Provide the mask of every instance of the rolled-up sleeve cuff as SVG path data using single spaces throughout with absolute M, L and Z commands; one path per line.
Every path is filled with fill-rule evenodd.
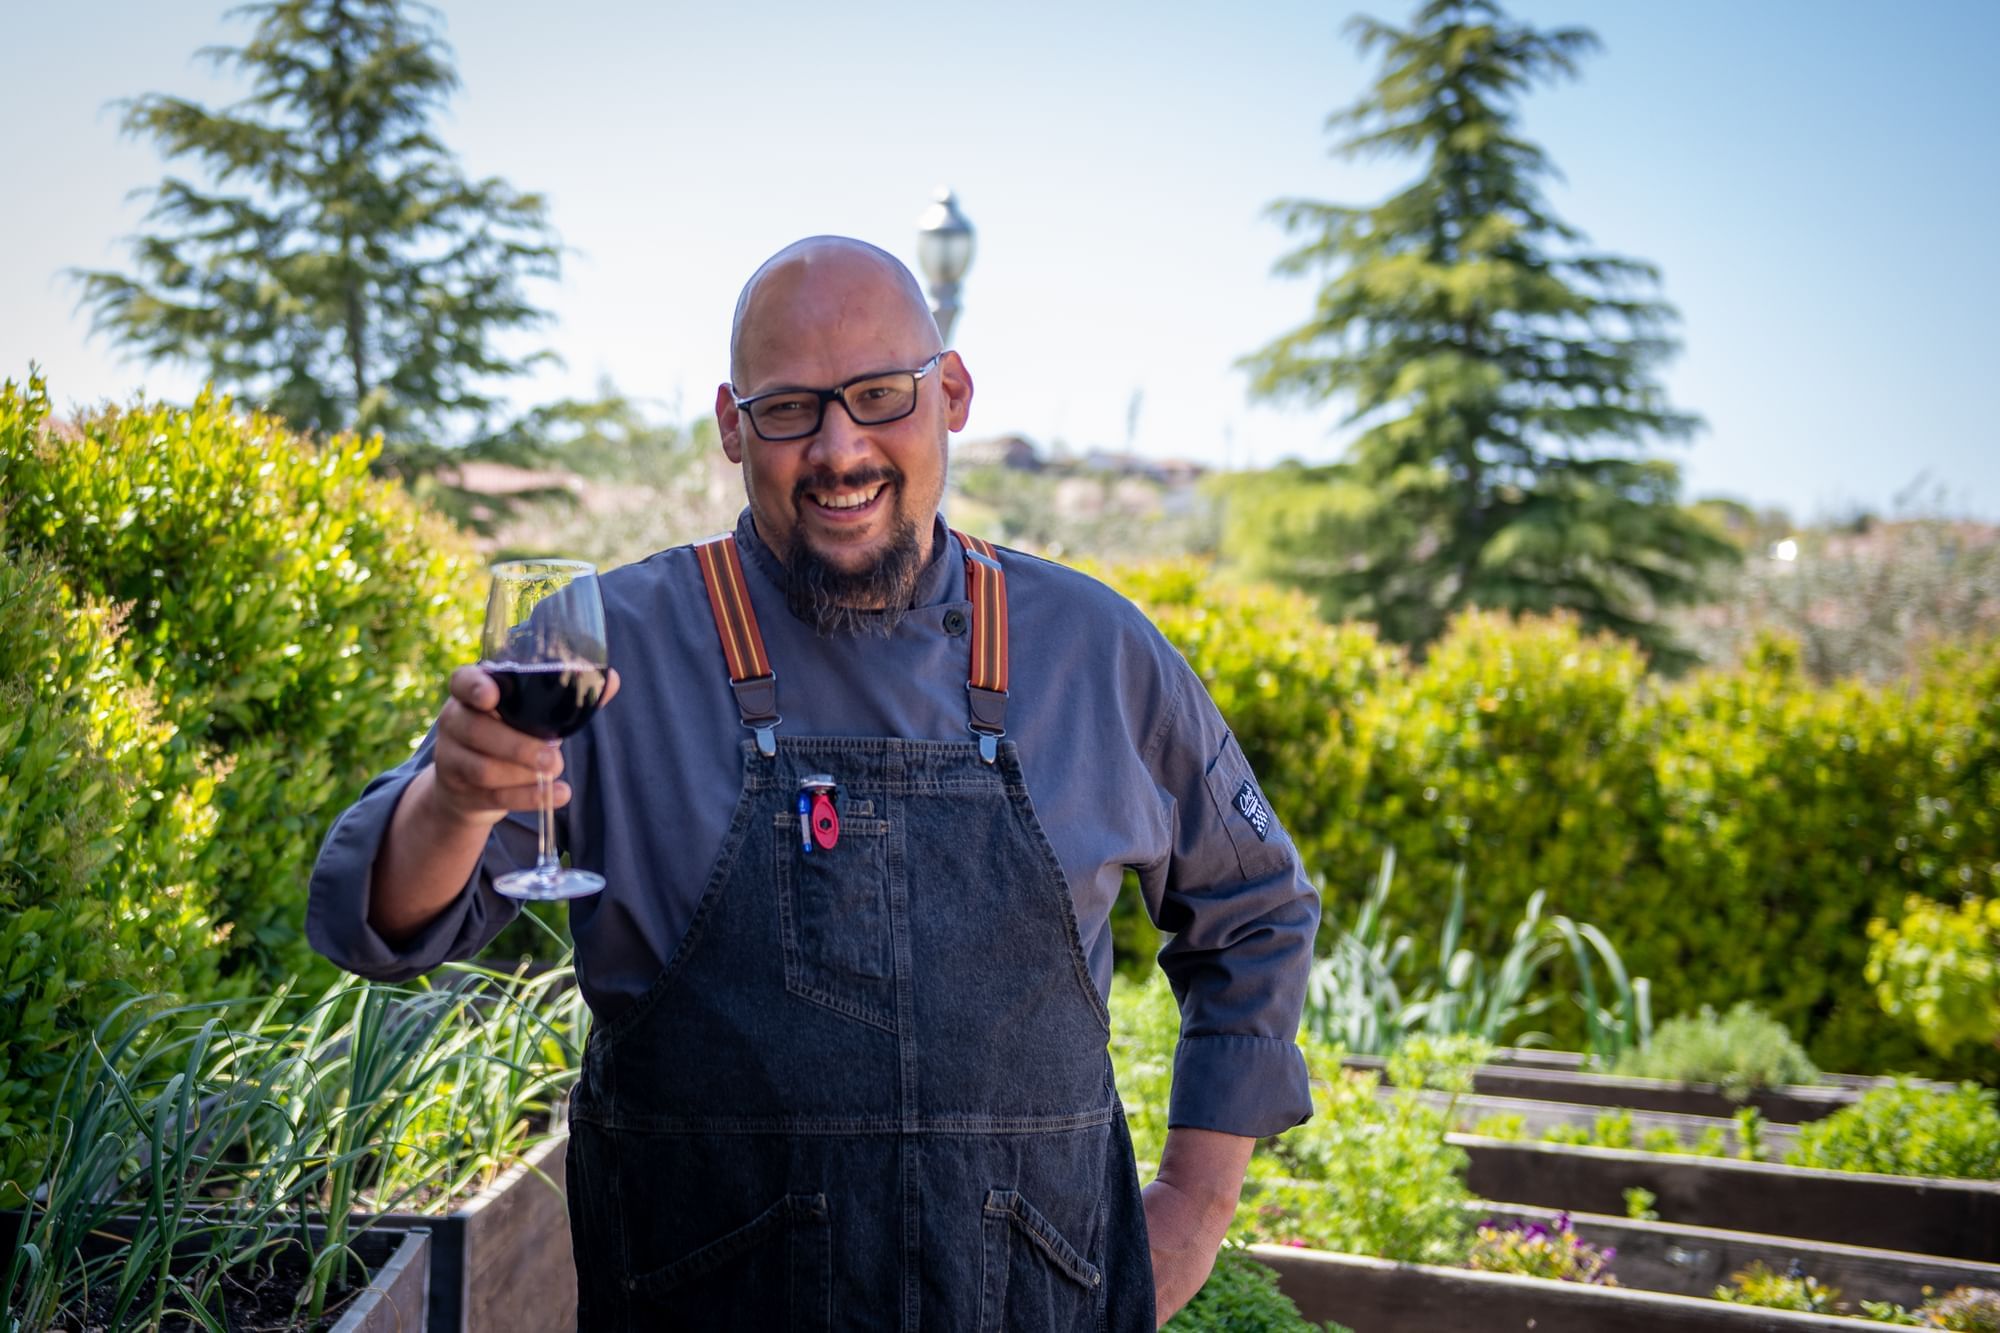
M 414 772 L 380 783 L 340 817 L 329 831 L 314 870 L 308 896 L 307 937 L 314 948 L 339 967 L 368 978 L 392 982 L 414 978 L 448 961 L 470 956 L 489 936 L 487 890 L 492 874 L 511 866 L 493 838 L 469 884 L 438 916 L 402 944 L 391 944 L 368 922 L 373 866 L 394 810 Z
M 1198 1128 L 1247 1137 L 1265 1137 L 1282 1133 L 1311 1117 L 1312 1105 L 1304 1057 L 1294 1042 L 1277 1038 L 1242 1035 L 1210 1035 L 1182 1038 L 1176 1049 L 1168 1119 L 1169 1128 Z

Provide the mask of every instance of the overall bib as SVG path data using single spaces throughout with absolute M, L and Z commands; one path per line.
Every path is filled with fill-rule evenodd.
M 1005 581 L 991 546 L 965 537 L 974 661 L 968 685 L 974 741 L 777 737 L 776 690 L 730 537 L 698 548 L 739 708 L 755 739 L 744 741 L 742 795 L 691 925 L 660 977 L 634 1005 L 593 1030 L 572 1108 L 568 1165 L 581 1330 L 939 1330 L 1122 1333 L 1154 1329 L 1152 1274 L 1134 1160 L 1107 1053 L 1108 1016 L 1085 963 L 1066 879 L 1035 816 L 1005 723 Z M 803 851 L 798 797 L 803 779 L 823 773 L 837 781 L 838 841 Z

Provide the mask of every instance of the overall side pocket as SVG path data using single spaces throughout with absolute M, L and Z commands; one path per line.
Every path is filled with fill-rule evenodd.
M 702 1329 L 789 1330 L 793 1333 L 826 1333 L 831 1317 L 831 1223 L 826 1195 L 785 1195 L 752 1220 L 721 1235 L 673 1261 L 627 1280 L 649 1327 Z
M 1057 1330 L 1088 1330 L 1096 1328 L 1096 1312 L 1103 1282 L 1102 1270 L 1085 1258 L 1040 1211 L 1014 1190 L 991 1189 L 982 1208 L 983 1266 L 979 1333 L 1052 1333 Z

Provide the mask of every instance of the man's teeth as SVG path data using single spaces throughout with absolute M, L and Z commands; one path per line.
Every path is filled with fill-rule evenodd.
M 861 507 L 872 501 L 883 487 L 879 484 L 865 491 L 852 491 L 829 494 L 823 493 L 813 493 L 812 497 L 818 505 L 831 509 L 851 509 Z

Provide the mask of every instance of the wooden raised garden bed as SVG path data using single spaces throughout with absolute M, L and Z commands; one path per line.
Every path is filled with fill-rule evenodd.
M 1404 1263 L 1287 1246 L 1253 1246 L 1253 1256 L 1278 1272 L 1281 1288 L 1308 1321 L 1336 1320 L 1360 1333 L 1432 1333 L 1445 1329 L 1532 1330 L 1536 1333 L 1802 1333 L 1883 1327 L 1844 1316 L 1790 1312 L 1713 1300 L 1708 1294 L 1746 1264 L 1758 1260 L 1782 1271 L 1792 1256 L 1807 1260 L 1807 1272 L 1842 1289 L 1843 1302 L 1882 1299 L 1915 1306 L 1926 1283 L 1941 1291 L 1957 1286 L 2000 1284 L 2000 1268 L 1842 1246 L 1803 1246 L 1775 1238 L 1709 1229 L 1593 1217 L 1571 1219 L 1579 1237 L 1619 1247 L 1612 1269 L 1622 1285 L 1610 1287 Z M 1495 1218 L 1554 1217 L 1551 1211 L 1494 1209 Z
M 430 1329 L 438 1333 L 562 1333 L 575 1327 L 577 1289 L 565 1191 L 565 1135 L 543 1144 L 507 1170 L 494 1184 L 448 1214 L 434 1217 L 399 1213 L 382 1215 L 383 1224 L 427 1228 L 431 1231 Z
M 349 1238 L 348 1245 L 367 1272 L 366 1285 L 339 1299 L 330 1333 L 425 1333 L 436 1326 L 428 1321 L 431 1287 L 431 1234 L 423 1218 L 410 1223 L 372 1225 Z M 86 1250 L 93 1257 L 113 1254 L 137 1224 L 131 1218 L 114 1219 L 105 1230 L 93 1233 Z M 10 1210 L 0 1216 L 0 1261 L 10 1257 L 19 1240 L 22 1213 Z M 299 1257 L 288 1278 L 281 1257 L 278 1280 L 285 1284 L 280 1305 L 292 1302 L 306 1261 Z M 251 1317 L 259 1328 L 266 1327 L 272 1309 L 268 1306 Z M 315 1242 L 323 1242 L 323 1229 L 314 1226 Z M 285 1247 L 297 1256 L 297 1245 Z
M 1844 1076 L 1823 1085 L 1755 1089 L 1742 1101 L 1729 1099 L 1716 1085 L 1680 1083 L 1583 1071 L 1580 1056 L 1567 1053 L 1507 1052 L 1508 1058 L 1479 1066 L 1474 1073 L 1473 1092 L 1487 1096 L 1529 1099 L 1644 1111 L 1728 1118 L 1742 1105 L 1754 1106 L 1769 1122 L 1793 1124 L 1819 1119 L 1859 1099 L 1869 1088 L 1888 1081 Z M 1384 1059 L 1370 1056 L 1346 1056 L 1341 1063 L 1350 1068 L 1373 1070 L 1387 1078 Z
M 1438 1333 L 1442 1330 L 1477 1329 L 1481 1333 L 1528 1329 L 1539 1333 L 1847 1333 L 1869 1326 L 1844 1317 L 1796 1313 L 1633 1289 L 1594 1286 L 1391 1261 L 1289 1247 L 1252 1246 L 1252 1255 L 1278 1272 L 1280 1287 L 1309 1321 L 1336 1320 L 1359 1333 Z
M 2000 1262 L 2000 1182 L 1947 1180 L 1832 1171 L 1767 1163 L 1494 1139 L 1452 1133 L 1447 1139 L 1469 1153 L 1468 1185 L 1480 1198 L 1611 1215 L 1623 1213 L 1627 1188 L 1650 1190 L 1659 1216 L 1674 1222 L 1993 1263 Z
M 1519 1117 L 1521 1131 L 1528 1140 L 1536 1140 L 1549 1130 L 1561 1127 L 1591 1128 L 1603 1114 L 1622 1113 L 1629 1115 L 1634 1135 L 1660 1129 L 1671 1130 L 1683 1144 L 1696 1144 L 1712 1131 L 1719 1131 L 1732 1154 L 1740 1149 L 1739 1127 L 1734 1119 L 1663 1112 L 1470 1094 L 1453 1099 L 1446 1093 L 1426 1091 L 1419 1094 L 1421 1100 L 1439 1110 L 1453 1105 L 1453 1130 L 1477 1135 L 1476 1125 L 1487 1116 Z M 1782 1158 L 1798 1141 L 1798 1126 L 1766 1123 L 1759 1127 L 1760 1142 L 1771 1158 Z M 1398 1090 L 1382 1089 L 1377 1094 L 1386 1098 L 1402 1095 Z
M 330 1333 L 423 1333 L 432 1326 L 427 1321 L 430 1285 L 431 1234 L 419 1225 L 404 1233 L 386 1263 L 372 1270 L 368 1287 L 349 1304 Z M 385 1228 L 379 1234 L 387 1236 L 396 1234 Z
M 1921 1304 L 1928 1288 L 1942 1293 L 1960 1285 L 2000 1289 L 2000 1265 L 1706 1227 L 1572 1212 L 1570 1227 L 1583 1242 L 1617 1250 L 1610 1269 L 1622 1287 L 1704 1298 L 1755 1262 L 1782 1274 L 1793 1267 L 1842 1292 L 1844 1301 L 1855 1305 L 1864 1300 L 1892 1301 L 1911 1308 Z M 1555 1209 L 1484 1203 L 1469 1211 L 1502 1224 L 1534 1222 L 1549 1226 L 1558 1215 Z

